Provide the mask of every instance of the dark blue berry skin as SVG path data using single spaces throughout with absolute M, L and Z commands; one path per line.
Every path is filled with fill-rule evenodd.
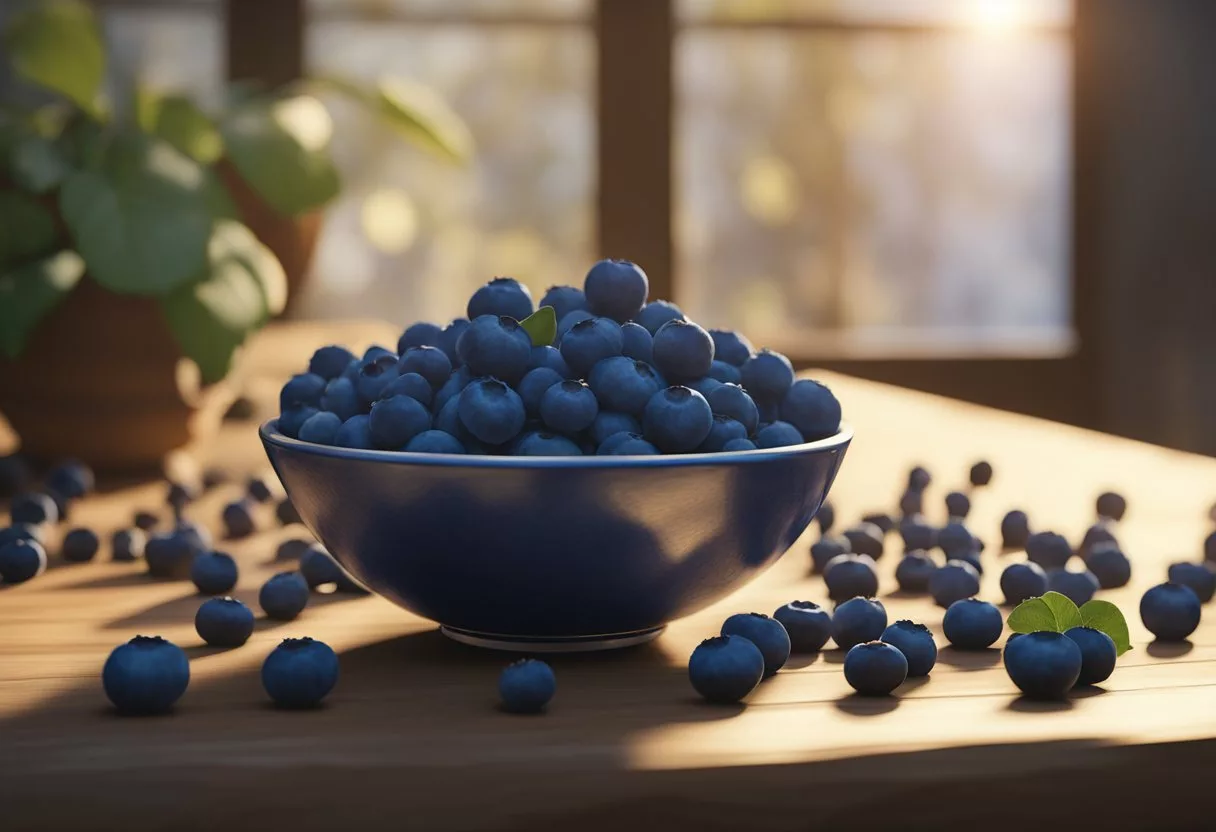
M 238 568 L 234 559 L 228 554 L 221 552 L 205 552 L 194 556 L 191 567 L 190 578 L 201 595 L 220 595 L 230 592 L 235 586 L 238 579 Z
M 420 433 L 411 439 L 404 448 L 405 451 L 415 453 L 464 454 L 468 451 L 461 441 L 454 436 L 441 430 L 431 429 Z
M 946 564 L 940 568 L 930 577 L 929 592 L 938 606 L 948 608 L 956 601 L 975 596 L 979 591 L 980 585 L 978 573 L 970 563 L 958 560 L 948 560 Z
M 291 438 L 298 438 L 299 430 L 308 419 L 319 412 L 315 407 L 301 406 L 282 411 L 278 420 L 278 428 L 281 433 Z
M 531 357 L 532 346 L 530 337 L 514 318 L 485 315 L 474 319 L 457 343 L 457 351 L 462 361 L 474 376 L 492 376 L 514 384 L 524 375 Z
M 683 385 L 699 392 L 703 396 L 707 396 L 714 390 L 722 386 L 722 382 L 708 376 L 706 376 L 696 379 L 683 381 Z
M 831 636 L 831 613 L 811 601 L 793 601 L 775 610 L 773 616 L 785 629 L 788 635 L 792 653 L 802 654 L 819 652 Z
M 541 712 L 552 699 L 556 692 L 556 678 L 550 666 L 545 662 L 535 659 L 522 659 L 508 665 L 501 673 L 498 680 L 498 692 L 502 709 L 506 712 L 520 714 L 533 714 Z
M 728 330 L 712 329 L 710 334 L 715 346 L 715 358 L 736 367 L 742 367 L 754 352 L 754 348 L 748 339 L 740 333 Z
M 886 696 L 906 680 L 909 670 L 907 659 L 899 649 L 889 644 L 876 640 L 855 645 L 847 653 L 844 664 L 845 680 L 862 696 Z
M 803 379 L 794 382 L 789 388 L 781 402 L 780 413 L 781 420 L 794 425 L 804 437 L 804 441 L 812 441 L 834 435 L 838 432 L 841 419 L 841 405 L 829 388 L 815 381 Z
M 222 520 L 225 531 L 225 537 L 229 539 L 238 539 L 250 536 L 255 530 L 256 526 L 250 505 L 243 499 L 226 504 L 222 511 Z
M 211 537 L 206 528 L 197 523 L 184 519 L 180 519 L 174 529 L 174 533 L 188 544 L 195 553 L 211 549 Z
M 559 285 L 549 287 L 537 307 L 548 306 L 553 308 L 556 319 L 560 320 L 572 311 L 587 310 L 587 298 L 581 289 L 571 286 Z
M 251 609 L 239 600 L 231 597 L 210 598 L 201 604 L 195 616 L 195 630 L 207 645 L 215 647 L 233 648 L 244 645 L 254 630 L 255 616 Z
M 47 558 L 45 550 L 38 541 L 30 539 L 16 539 L 0 545 L 0 579 L 6 584 L 15 584 L 27 581 L 41 574 L 47 567 Z
M 964 523 L 956 520 L 949 523 L 938 531 L 936 542 L 948 559 L 970 554 L 976 551 L 976 545 L 974 535 Z
M 833 638 L 838 646 L 847 651 L 858 644 L 879 639 L 887 626 L 887 613 L 881 602 L 873 598 L 854 597 L 838 605 L 833 614 Z
M 302 406 L 319 407 L 328 379 L 314 373 L 305 373 L 293 376 L 280 390 L 280 410 L 285 411 L 293 407 Z
M 600 361 L 592 368 L 588 378 L 589 386 L 604 409 L 637 416 L 641 415 L 650 399 L 660 390 L 666 387 L 664 380 L 649 364 L 622 356 L 614 356 Z
M 340 585 L 350 580 L 342 568 L 327 550 L 318 544 L 312 544 L 301 556 L 299 564 L 299 573 L 304 579 L 310 589 L 329 584 Z
M 898 620 L 884 630 L 880 640 L 898 649 L 904 656 L 908 664 L 907 677 L 926 677 L 935 665 L 938 653 L 937 647 L 931 631 L 924 625 L 907 620 Z
M 823 570 L 826 587 L 830 598 L 838 603 L 854 597 L 870 597 L 877 594 L 879 583 L 873 559 L 867 555 L 848 553 L 836 557 L 826 563 Z
M 108 698 L 120 713 L 127 715 L 146 715 L 164 713 L 170 710 L 187 689 L 190 677 L 189 662 L 185 653 L 180 648 L 160 637 L 137 636 L 130 641 L 114 649 L 107 658 L 102 673 L 103 688 Z
M 774 448 L 802 444 L 805 440 L 796 427 L 784 421 L 776 421 L 759 429 L 754 440 L 758 448 Z
M 1108 526 L 1106 522 L 1099 522 L 1088 528 L 1076 550 L 1077 554 L 1083 559 L 1087 559 L 1095 548 L 1110 545 L 1117 548 L 1119 544 L 1117 539 Z
M 989 462 L 980 460 L 972 465 L 969 472 L 969 478 L 970 482 L 973 487 L 980 487 L 987 486 L 991 481 L 993 474 L 993 470 L 992 466 Z
M 556 371 L 547 367 L 540 367 L 527 372 L 516 387 L 517 391 L 525 407 L 526 413 L 532 417 L 539 417 L 541 401 L 546 391 L 551 387 L 562 382 L 564 378 Z
M 686 387 L 674 386 L 657 392 L 646 405 L 642 420 L 644 438 L 665 453 L 685 453 L 695 450 L 709 434 L 713 421 L 711 409 L 702 395 Z
M 840 555 L 849 553 L 851 548 L 848 540 L 842 536 L 829 536 L 825 531 L 819 540 L 811 545 L 810 552 L 812 563 L 812 572 L 822 573 L 830 561 Z
M 460 367 L 463 363 L 458 353 L 457 347 L 460 336 L 470 327 L 470 320 L 463 318 L 458 318 L 453 320 L 441 331 L 438 341 L 435 345 L 439 347 L 448 357 L 453 367 Z
M 928 591 L 929 583 L 932 576 L 938 568 L 936 563 L 931 556 L 924 551 L 912 550 L 903 556 L 896 568 L 895 576 L 900 589 L 905 592 L 914 593 L 923 593 Z
M 1025 548 L 1028 559 L 1042 566 L 1045 570 L 1060 569 L 1064 568 L 1073 555 L 1072 547 L 1064 537 L 1053 532 L 1047 531 L 1033 534 L 1028 538 Z
M 435 394 L 430 407 L 435 413 L 439 413 L 451 399 L 457 396 L 474 378 L 467 367 L 462 366 L 455 370 L 448 380 Z
M 540 367 L 546 367 L 556 372 L 562 379 L 571 378 L 572 374 L 568 366 L 558 350 L 551 346 L 534 346 L 531 350 L 530 357 L 527 369 L 529 372 Z
M 713 422 L 709 433 L 698 449 L 699 452 L 711 453 L 724 451 L 726 444 L 732 440 L 747 440 L 747 430 L 742 424 L 729 417 L 718 414 L 713 416 Z
M 1082 668 L 1082 653 L 1077 643 L 1064 634 L 1052 632 L 1036 632 L 1009 639 L 1004 650 L 1004 663 L 1011 680 L 1028 698 L 1046 700 L 1063 699 L 1076 684 Z
M 497 277 L 474 292 L 467 305 L 467 316 L 471 321 L 482 315 L 505 316 L 521 321 L 530 316 L 534 308 L 529 290 L 515 279 L 508 277 Z
M 794 372 L 790 360 L 783 355 L 764 349 L 747 360 L 741 367 L 744 389 L 759 403 L 779 404 L 784 398 L 787 392 L 794 382 Z
M 757 447 L 753 441 L 749 439 L 730 439 L 721 449 L 723 452 L 736 452 L 757 450 Z
M 704 698 L 712 703 L 727 704 L 739 702 L 756 688 L 764 676 L 765 664 L 763 654 L 753 642 L 740 636 L 716 636 L 701 642 L 690 657 L 688 668 L 690 681 L 696 691 Z
M 1188 587 L 1197 595 L 1201 603 L 1206 603 L 1212 600 L 1213 596 L 1216 592 L 1216 572 L 1203 563 L 1197 563 L 1180 562 L 1172 564 L 1168 567 L 1168 581 Z
M 759 422 L 757 428 L 759 430 L 774 422 L 779 420 L 779 403 L 773 402 L 765 402 L 758 400 L 753 397 L 758 409 Z
M 399 355 L 405 353 L 409 348 L 419 346 L 439 346 L 442 335 L 442 329 L 438 325 L 427 322 L 418 322 L 406 328 L 397 344 L 397 351 Z
M 297 572 L 283 572 L 270 577 L 259 591 L 259 604 L 269 618 L 286 621 L 295 619 L 306 607 L 309 597 L 309 587 L 304 578 Z
M 335 414 L 342 422 L 363 410 L 363 404 L 357 392 L 354 382 L 349 378 L 341 376 L 330 381 L 327 386 L 321 400 L 322 410 Z
M 883 556 L 885 548 L 885 536 L 879 527 L 871 523 L 863 522 L 845 530 L 842 534 L 849 543 L 851 552 L 866 555 L 876 560 Z
M 560 350 L 560 344 L 566 334 L 572 329 L 574 325 L 582 321 L 592 319 L 597 317 L 587 310 L 575 310 L 560 318 L 559 317 L 554 345 Z
M 513 453 L 519 456 L 579 456 L 583 455 L 580 447 L 568 438 L 554 433 L 535 431 L 523 435 L 514 446 Z
M 565 380 L 548 388 L 541 398 L 540 415 L 545 424 L 554 431 L 567 434 L 575 434 L 591 426 L 600 408 L 595 394 L 587 384 L 576 380 Z
M 138 528 L 116 530 L 111 539 L 111 558 L 117 562 L 132 562 L 143 557 L 146 543 L 146 534 Z
M 96 533 L 86 528 L 78 528 L 70 530 L 62 541 L 61 554 L 64 560 L 73 563 L 82 563 L 90 561 L 95 557 L 100 547 L 100 541 Z
M 371 345 L 365 351 L 360 361 L 365 362 L 379 361 L 385 359 L 393 360 L 394 364 L 398 356 L 394 351 L 379 345 Z
M 597 451 L 597 455 L 620 455 L 625 456 L 658 455 L 662 452 L 655 446 L 637 434 L 624 434 L 624 438 L 618 442 L 611 441 L 623 434 L 616 434 L 604 443 Z
M 74 500 L 82 498 L 94 489 L 95 479 L 93 471 L 85 464 L 76 460 L 71 460 L 59 464 L 48 473 L 46 481 L 47 488 L 69 500 Z
M 1101 588 L 1105 589 L 1116 588 L 1124 586 L 1130 581 L 1131 573 L 1131 563 L 1124 553 L 1114 545 L 1101 545 L 1090 553 L 1085 564 L 1098 580 Z
M 999 609 L 993 604 L 972 598 L 955 601 L 946 611 L 943 621 L 943 630 L 946 637 L 956 648 L 967 650 L 979 650 L 988 648 L 997 641 L 1003 629 L 1003 618 Z
M 314 545 L 310 540 L 298 538 L 284 540 L 277 548 L 275 556 L 276 560 L 299 560 L 310 546 Z
M 708 374 L 714 357 L 714 344 L 708 332 L 693 322 L 682 320 L 674 320 L 664 324 L 653 336 L 653 354 L 656 367 L 668 380 L 683 381 L 702 378 Z
M 950 518 L 961 520 L 965 520 L 970 511 L 971 505 L 969 497 L 964 493 L 955 491 L 947 494 L 945 498 L 947 513 Z
M 1002 548 L 1007 549 L 1024 549 L 1030 537 L 1030 530 L 1028 517 L 1026 513 L 1020 510 L 1011 510 L 1003 518 L 1001 524 Z
M 911 491 L 918 491 L 922 492 L 927 489 L 932 480 L 930 472 L 922 466 L 914 466 L 909 473 L 907 489 Z
M 389 399 L 401 395 L 413 398 L 425 407 L 430 407 L 434 399 L 435 393 L 430 383 L 416 372 L 407 372 L 397 376 L 382 391 L 381 400 Z
M 740 385 L 728 383 L 724 383 L 718 387 L 713 389 L 706 397 L 713 413 L 728 416 L 741 423 L 747 430 L 749 435 L 755 432 L 759 421 L 758 410 L 754 401 Z
M 883 512 L 872 512 L 862 516 L 862 522 L 877 526 L 884 535 L 890 533 L 895 530 L 896 526 L 894 518 L 890 515 Z
M 301 441 L 325 445 L 334 445 L 338 434 L 343 422 L 337 414 L 326 411 L 318 411 L 308 418 L 301 426 L 296 437 Z
M 261 669 L 261 679 L 264 689 L 275 705 L 281 708 L 300 709 L 317 707 L 336 685 L 339 674 L 339 662 L 336 653 L 325 643 L 305 637 L 284 639 L 268 656 Z
M 395 450 L 403 448 L 410 440 L 420 433 L 432 427 L 431 415 L 425 406 L 412 397 L 401 395 L 376 402 L 371 409 L 369 424 L 369 436 L 374 447 L 387 450 Z
M 42 493 L 28 492 L 14 497 L 10 504 L 10 522 L 14 524 L 23 523 L 31 525 L 53 524 L 59 521 L 59 513 L 56 503 L 49 495 Z
M 469 441 L 478 441 L 464 426 L 460 419 L 459 413 L 460 397 L 459 395 L 448 402 L 437 414 L 434 421 L 434 428 L 447 433 L 460 440 L 467 447 Z
M 477 440 L 492 445 L 501 445 L 519 433 L 526 419 L 524 405 L 518 394 L 503 382 L 493 378 L 483 378 L 470 383 L 457 399 L 457 412 L 461 423 Z
M 607 358 L 622 355 L 623 339 L 620 326 L 611 319 L 600 317 L 594 317 L 576 322 L 564 336 L 561 341 L 560 352 L 570 369 L 579 377 L 586 377 L 597 363 Z
M 635 317 L 644 306 L 649 290 L 649 283 L 645 272 L 637 265 L 627 260 L 607 259 L 594 264 L 586 275 L 583 287 L 589 309 L 598 316 L 608 317 L 619 323 L 623 323 Z
M 722 383 L 741 384 L 741 373 L 737 367 L 722 361 L 716 359 L 712 362 L 707 376 Z
M 0 528 L 0 547 L 10 542 L 21 540 L 34 540 L 38 542 L 43 542 L 43 533 L 44 527 L 27 523 L 19 522 L 7 527 Z
M 1122 520 L 1127 508 L 1126 498 L 1115 492 L 1105 492 L 1096 499 L 1096 510 L 1099 517 L 1105 518 L 1116 521 Z
M 11 453 L 6 455 L 0 455 L 0 498 L 8 498 L 22 491 L 32 479 L 29 464 L 21 453 Z
M 134 526 L 144 531 L 148 531 L 156 527 L 159 523 L 159 517 L 155 514 L 151 512 L 141 510 L 136 512 L 133 518 L 133 522 Z
M 1204 560 L 1207 562 L 1216 562 L 1216 532 L 1212 532 L 1204 541 Z
M 1063 594 L 1079 606 L 1091 600 L 1100 586 L 1096 577 L 1090 571 L 1075 572 L 1064 569 L 1054 569 L 1048 571 L 1048 590 Z
M 193 536 L 178 529 L 165 533 L 154 535 L 149 539 L 145 547 L 145 558 L 149 574 L 153 577 L 161 579 L 188 579 L 194 557 L 207 548 Z
M 355 356 L 348 350 L 343 347 L 335 345 L 328 345 L 320 348 L 314 352 L 310 360 L 308 369 L 310 373 L 327 380 L 331 380 L 341 376 Z
M 366 414 L 357 414 L 343 423 L 334 438 L 333 444 L 338 447 L 357 449 L 373 449 L 370 433 L 370 416 Z
M 821 534 L 825 535 L 834 527 L 836 516 L 834 506 L 829 499 L 825 499 L 820 506 L 814 517 L 820 528 Z
M 1000 575 L 1000 586 L 1007 605 L 1014 606 L 1029 598 L 1042 596 L 1048 590 L 1048 580 L 1046 572 L 1037 564 L 1030 562 L 1009 564 Z
M 981 577 L 984 572 L 983 564 L 978 551 L 973 551 L 965 554 L 959 554 L 949 559 L 970 564 Z
M 302 523 L 302 519 L 290 498 L 285 496 L 275 507 L 276 518 L 281 525 L 286 526 L 295 523 Z
M 1081 651 L 1082 663 L 1080 674 L 1076 682 L 1076 686 L 1097 684 L 1108 679 L 1115 667 L 1117 659 L 1117 647 L 1109 636 L 1098 630 L 1086 627 L 1073 627 L 1063 634 L 1074 641 Z
M 751 641 L 759 648 L 764 659 L 764 677 L 771 677 L 787 662 L 791 652 L 791 640 L 783 625 L 778 621 L 765 615 L 753 612 L 736 614 L 728 617 L 722 626 L 721 636 L 740 636 Z
M 391 355 L 379 355 L 371 359 L 365 359 L 361 362 L 355 382 L 356 390 L 365 409 L 383 396 L 384 388 L 397 377 L 397 356 Z
M 633 322 L 627 322 L 621 326 L 622 342 L 622 355 L 629 358 L 649 364 L 653 364 L 653 336 L 642 326 Z
M 1162 641 L 1183 641 L 1197 628 L 1201 617 L 1201 603 L 1198 596 L 1188 587 L 1181 584 L 1167 582 L 1149 589 L 1142 597 L 1139 608 L 1142 621 L 1146 628 Z
M 626 433 L 641 434 L 640 422 L 630 414 L 619 413 L 608 410 L 600 410 L 589 430 L 590 437 L 597 447 L 602 445 L 609 437 L 622 432 Z
M 910 516 L 923 514 L 923 492 L 908 490 L 901 495 L 899 503 L 899 509 L 901 514 L 906 517 Z
M 647 304 L 634 316 L 633 321 L 644 328 L 652 336 L 657 333 L 662 326 L 673 320 L 686 320 L 685 315 L 676 304 L 665 300 L 657 300 Z
M 410 347 L 400 357 L 397 368 L 398 375 L 416 373 L 425 379 L 433 390 L 438 390 L 448 379 L 452 372 L 451 362 L 443 351 L 433 346 Z M 529 360 L 531 347 L 529 345 Z
M 899 524 L 899 531 L 904 544 L 905 551 L 926 550 L 935 548 L 938 543 L 938 529 L 927 523 L 921 515 L 911 514 L 903 517 Z

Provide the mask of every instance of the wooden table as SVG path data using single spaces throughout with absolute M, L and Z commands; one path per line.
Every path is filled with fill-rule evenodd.
M 202 647 L 191 622 L 199 601 L 188 584 L 152 582 L 137 564 L 58 565 L 38 580 L 0 592 L 0 829 L 374 829 L 719 830 L 857 828 L 947 828 L 964 823 L 1004 829 L 1035 818 L 1127 828 L 1214 828 L 1208 797 L 1216 750 L 1216 620 L 1210 615 L 1187 646 L 1152 646 L 1136 612 L 1139 595 L 1177 558 L 1197 559 L 1216 480 L 1216 461 L 858 380 L 829 375 L 857 435 L 831 497 L 843 522 L 895 504 L 908 467 L 923 461 L 936 477 L 927 503 L 939 522 L 944 491 L 963 484 L 970 462 L 987 457 L 997 471 L 992 485 L 974 494 L 973 527 L 993 545 L 1003 511 L 1022 506 L 1037 529 L 1053 528 L 1076 540 L 1092 518 L 1094 495 L 1111 486 L 1128 495 L 1130 510 L 1117 532 L 1136 567 L 1131 587 L 1103 594 L 1127 612 L 1135 645 L 1102 687 L 1055 706 L 1022 701 L 1004 672 L 998 649 L 966 654 L 944 648 L 932 677 L 907 683 L 891 698 L 863 699 L 849 693 L 837 650 L 795 659 L 739 708 L 699 704 L 686 680 L 686 657 L 732 611 L 771 611 L 791 598 L 826 599 L 822 580 L 807 575 L 809 531 L 780 563 L 742 592 L 674 625 L 654 644 L 618 653 L 553 658 L 560 689 L 548 715 L 516 718 L 495 711 L 495 679 L 505 657 L 448 642 L 428 623 L 374 597 L 318 596 L 299 620 L 286 624 L 262 621 L 247 647 L 225 652 Z M 186 648 L 192 659 L 192 685 L 172 717 L 120 719 L 107 709 L 98 678 L 109 649 L 138 633 L 160 633 Z M 268 708 L 258 680 L 259 664 L 278 639 L 295 634 L 322 638 L 341 652 L 342 678 L 326 708 L 305 714 Z M 272 402 L 280 380 L 315 345 L 333 340 L 391 341 L 391 328 L 287 327 L 263 335 L 246 357 L 246 388 L 263 409 Z M 164 484 L 150 483 L 95 495 L 82 503 L 73 519 L 108 535 L 138 508 L 162 504 Z M 223 545 L 241 562 L 240 598 L 254 605 L 257 588 L 272 571 L 275 545 L 303 528 L 276 529 L 268 511 L 255 538 Z M 239 473 L 267 468 L 251 423 L 228 423 L 208 456 Z M 891 617 L 923 621 L 941 638 L 942 611 L 923 598 L 894 595 L 895 536 L 881 565 L 883 598 Z M 234 484 L 207 494 L 193 512 L 215 528 L 220 506 L 241 490 Z M 1001 557 L 990 544 L 981 597 L 997 600 Z

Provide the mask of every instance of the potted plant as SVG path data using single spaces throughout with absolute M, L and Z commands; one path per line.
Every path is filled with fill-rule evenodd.
M 91 8 L 75 0 L 45 0 L 29 3 L 11 17 L 1 40 L 15 76 L 30 87 L 37 106 L 0 102 L 0 409 L 20 437 L 23 451 L 35 458 L 79 457 L 100 468 L 139 468 L 159 464 L 165 453 L 184 444 L 223 411 L 223 380 L 246 337 L 284 309 L 291 285 L 305 273 L 323 207 L 337 196 L 341 184 L 327 147 L 333 121 L 312 91 L 324 90 L 358 101 L 411 142 L 450 160 L 467 159 L 472 145 L 463 123 L 427 90 L 396 79 L 367 86 L 341 79 L 309 79 L 285 89 L 234 88 L 221 112 L 207 113 L 186 96 L 143 89 L 132 91 L 126 109 L 109 103 L 102 92 L 107 57 Z

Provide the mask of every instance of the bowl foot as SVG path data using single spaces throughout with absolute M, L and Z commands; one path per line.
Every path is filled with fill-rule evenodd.
M 492 634 L 465 630 L 441 624 L 440 630 L 445 636 L 458 642 L 484 648 L 513 652 L 536 653 L 590 652 L 617 649 L 649 642 L 662 633 L 666 626 L 628 633 L 563 638 L 531 637 Z

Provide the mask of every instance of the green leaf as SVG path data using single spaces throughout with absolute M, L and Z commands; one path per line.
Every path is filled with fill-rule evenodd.
M 552 344 L 556 336 L 557 323 L 553 306 L 542 306 L 526 319 L 520 322 L 522 326 L 531 338 L 533 346 L 548 346 Z
M 1081 618 L 1077 605 L 1065 595 L 1050 590 L 1042 596 L 1042 600 L 1046 603 L 1051 610 L 1057 622 L 1058 632 L 1063 632 L 1077 626 L 1081 626 Z
M 42 194 L 51 190 L 60 184 L 72 169 L 63 148 L 51 140 L 34 133 L 28 133 L 17 138 L 9 149 L 9 166 L 14 181 L 23 188 L 34 193 Z
M 223 140 L 218 130 L 209 118 L 189 98 L 174 95 L 161 98 L 157 107 L 151 132 L 163 138 L 180 151 L 202 163 L 209 164 L 217 160 L 223 153 Z
M 59 196 L 60 211 L 93 278 L 103 286 L 119 293 L 164 295 L 197 277 L 206 267 L 206 253 L 215 214 L 206 170 L 162 141 L 137 134 L 125 134 L 116 138 L 103 152 L 98 169 L 75 171 L 65 182 Z
M 57 254 L 0 273 L 0 352 L 11 359 L 19 356 L 30 334 L 41 319 L 55 307 L 76 284 L 84 273 L 84 261 L 75 252 L 63 251 Z
M 1045 631 L 1062 633 L 1075 626 L 1080 626 L 1081 618 L 1076 605 L 1064 595 L 1054 592 L 1048 592 L 1044 596 L 1027 599 L 1020 604 L 1010 613 L 1007 624 L 1012 632 L 1025 634 Z
M 1079 612 L 1083 626 L 1098 630 L 1109 636 L 1114 641 L 1119 656 L 1132 649 L 1127 623 L 1120 609 L 1109 601 L 1095 599 L 1087 602 L 1080 608 Z
M 228 157 L 244 180 L 275 210 L 285 215 L 296 216 L 322 207 L 336 196 L 340 186 L 338 174 L 329 156 L 328 145 L 332 130 L 332 121 L 321 103 L 310 96 L 297 96 L 272 102 L 259 99 L 240 106 L 220 126 Z
M 96 20 L 88 5 L 72 0 L 50 0 L 35 4 L 11 17 L 4 40 L 16 72 L 29 81 L 65 95 L 86 111 L 95 114 L 101 113 L 98 94 L 105 72 L 105 56 Z
M 14 190 L 2 190 L 0 194 L 0 265 L 11 264 L 49 253 L 56 243 L 54 220 L 50 212 L 32 197 Z

